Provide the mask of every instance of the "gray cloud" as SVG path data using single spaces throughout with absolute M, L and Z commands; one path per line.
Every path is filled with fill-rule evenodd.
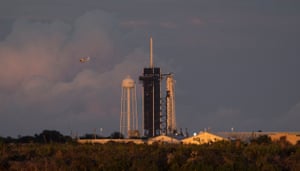
M 69 131 L 72 129 L 79 131 L 90 131 L 95 127 L 103 126 L 112 129 L 116 128 L 118 122 L 114 123 L 119 117 L 120 84 L 122 79 L 127 75 L 131 75 L 137 79 L 137 73 L 145 64 L 146 55 L 141 49 L 134 49 L 126 55 L 122 56 L 114 56 L 119 55 L 120 43 L 114 43 L 122 40 L 118 37 L 117 19 L 110 14 L 102 11 L 93 11 L 85 14 L 77 19 L 74 24 L 67 24 L 61 21 L 56 21 L 48 23 L 38 22 L 32 22 L 24 19 L 16 21 L 12 27 L 12 31 L 1 44 L 0 48 L 1 64 L 0 79 L 2 80 L 0 84 L 1 92 L 7 92 L 0 95 L 4 105 L 1 109 L 1 116 L 2 127 L 6 127 L 1 133 L 1 135 L 27 134 L 49 128 Z M 79 63 L 79 58 L 84 56 L 90 56 L 92 61 L 83 64 Z M 105 118 L 111 118 L 111 124 L 107 125 Z M 92 123 L 87 124 L 88 120 Z

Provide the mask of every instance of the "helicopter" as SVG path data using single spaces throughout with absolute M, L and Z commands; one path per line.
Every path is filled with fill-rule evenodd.
M 91 57 L 88 56 L 80 58 L 80 60 L 78 60 L 82 63 L 85 63 L 89 61 L 91 59 L 89 58 Z

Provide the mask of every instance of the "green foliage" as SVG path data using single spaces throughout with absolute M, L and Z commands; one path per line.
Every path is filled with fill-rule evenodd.
M 21 144 L 28 143 L 68 143 L 66 142 L 70 143 L 73 141 L 71 137 L 62 135 L 62 134 L 57 131 L 53 130 L 44 130 L 43 132 L 37 135 L 37 134 L 34 136 L 18 136 L 20 137 L 16 139 L 16 138 L 9 137 L 5 138 L 0 137 L 0 144 L 3 143 L 17 143 Z
M 159 144 L 151 145 L 141 144 L 139 145 L 131 143 L 126 144 L 122 143 L 92 144 L 62 143 L 25 143 L 27 144 L 4 143 L 0 144 L 0 170 L 130 170 L 155 170 L 223 170 L 300 170 L 300 146 L 287 144 L 283 146 L 281 142 L 275 142 L 268 144 L 263 143 L 261 144 L 255 143 L 247 144 L 240 142 L 218 142 L 208 145 L 181 145 Z
M 54 143 L 52 142 L 59 143 L 63 143 L 68 141 L 69 139 L 69 137 L 66 137 L 62 135 L 62 134 L 57 131 L 53 130 L 44 130 L 43 132 L 35 137 L 35 141 L 39 143 Z
M 261 135 L 263 136 L 259 136 L 258 138 L 252 140 L 251 143 L 266 144 L 271 144 L 272 142 L 271 138 L 267 135 Z
M 124 137 L 124 135 L 122 133 L 118 132 L 113 132 L 109 137 L 109 138 L 116 139 L 123 139 Z

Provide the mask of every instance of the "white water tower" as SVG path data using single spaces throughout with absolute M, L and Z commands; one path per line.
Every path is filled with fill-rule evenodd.
M 128 138 L 133 137 L 137 137 L 139 136 L 138 127 L 137 106 L 136 97 L 136 89 L 134 80 L 131 79 L 128 75 L 122 82 L 122 88 L 121 105 L 120 124 L 120 131 L 124 136 Z

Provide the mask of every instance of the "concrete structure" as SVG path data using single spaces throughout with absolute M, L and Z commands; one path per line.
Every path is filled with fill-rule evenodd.
M 219 132 L 215 134 L 219 136 L 220 136 L 229 140 L 240 140 L 244 142 L 249 142 L 253 139 L 260 137 L 258 136 L 268 135 L 268 133 L 266 132 L 237 132 L 234 131 L 230 132 Z
M 146 142 L 140 139 L 78 139 L 77 142 L 83 144 L 87 143 L 98 144 L 105 144 L 110 142 L 123 143 L 130 143 L 141 144 L 145 144 Z
M 269 134 L 269 138 L 270 137 L 272 141 L 277 141 L 284 140 L 294 145 L 297 145 L 295 144 L 300 143 L 300 133 L 296 133 L 282 132 L 276 132 L 278 133 L 273 133 Z
M 105 144 L 110 142 L 121 143 L 127 143 L 144 144 L 148 144 L 150 145 L 154 143 L 163 144 L 180 144 L 181 142 L 181 141 L 175 138 L 163 135 L 160 135 L 160 136 L 149 138 L 148 140 L 146 139 L 78 139 L 77 142 L 80 143 L 84 144 L 85 143 Z
M 199 145 L 208 143 L 212 143 L 220 141 L 238 140 L 238 139 L 245 142 L 250 142 L 251 139 L 266 135 L 270 137 L 272 141 L 279 141 L 284 140 L 294 145 L 300 142 L 300 132 L 227 132 L 212 134 L 214 133 L 204 132 L 200 132 L 198 135 L 190 137 L 180 140 L 177 139 L 169 136 L 162 135 L 150 138 L 148 140 L 140 139 L 82 139 L 76 140 L 80 143 L 97 143 L 104 144 L 109 142 L 126 143 L 144 144 L 148 144 L 150 145 L 154 143 L 163 144 L 194 144 Z M 223 137 L 216 134 L 232 135 L 230 136 L 232 137 L 225 136 L 227 137 Z
M 122 88 L 121 105 L 120 124 L 120 131 L 124 136 L 128 138 L 133 137 L 139 137 L 138 126 L 137 106 L 136 97 L 136 89 L 134 80 L 132 80 L 129 75 L 127 78 L 122 81 Z
M 294 145 L 297 144 L 298 140 L 300 143 L 300 132 L 220 132 L 216 134 L 230 140 L 240 140 L 244 142 L 249 142 L 253 139 L 257 138 L 260 136 L 265 136 L 265 135 L 270 137 L 272 141 L 278 141 L 282 139 L 284 139 L 288 142 Z
M 169 136 L 161 135 L 159 136 L 148 139 L 147 143 L 150 144 L 156 143 L 161 144 L 180 144 L 181 142 L 181 141 L 175 138 Z
M 200 132 L 200 133 L 194 136 L 186 138 L 182 140 L 181 140 L 183 144 L 195 144 L 199 145 L 207 143 L 211 143 L 219 141 L 227 141 L 227 139 L 211 133 L 205 132 Z

